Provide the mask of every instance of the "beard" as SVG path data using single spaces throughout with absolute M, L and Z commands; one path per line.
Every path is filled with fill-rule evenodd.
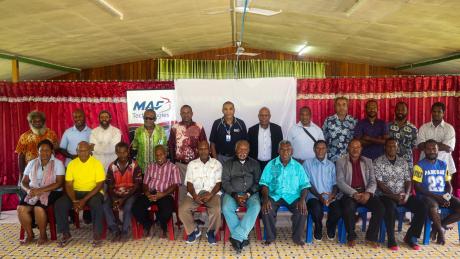
M 34 126 L 30 125 L 30 128 L 33 133 L 37 135 L 43 135 L 46 131 L 47 127 L 46 129 L 46 126 L 41 127 L 43 128 L 35 128 Z
M 427 154 L 426 157 L 430 160 L 436 160 L 437 158 L 437 154 Z

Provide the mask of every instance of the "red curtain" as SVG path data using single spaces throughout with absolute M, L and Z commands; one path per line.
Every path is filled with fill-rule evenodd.
M 397 102 L 402 101 L 407 102 L 409 110 L 408 120 L 419 128 L 422 124 L 431 120 L 430 108 L 433 103 L 439 101 L 445 103 L 446 107 L 446 112 L 444 116 L 444 120 L 453 125 L 456 130 L 456 137 L 460 138 L 460 108 L 459 104 L 460 94 L 460 76 L 435 76 L 433 77 L 404 77 L 382 78 L 351 78 L 329 79 L 306 79 L 298 80 L 297 99 L 297 111 L 303 106 L 309 106 L 312 111 L 312 121 L 321 127 L 326 117 L 334 114 L 334 98 L 338 96 L 345 96 L 349 98 L 349 111 L 355 118 L 362 119 L 365 113 L 365 103 L 369 98 L 373 98 L 378 101 L 379 109 L 379 117 L 387 122 L 394 120 L 394 109 Z M 457 169 L 460 173 L 459 163 L 460 159 L 459 146 L 458 141 L 453 154 Z M 457 190 L 457 195 L 460 195 L 460 178 L 455 178 L 452 182 Z
M 0 185 L 16 184 L 18 180 L 18 172 L 17 155 L 14 151 L 20 134 L 30 129 L 26 118 L 29 112 L 36 109 L 44 112 L 47 117 L 46 126 L 56 132 L 60 138 L 65 130 L 73 125 L 71 113 L 78 108 L 84 109 L 87 117 L 87 123 L 91 128 L 98 127 L 98 113 L 102 110 L 108 110 L 112 115 L 112 124 L 122 131 L 124 141 L 128 141 L 128 136 L 126 102 L 126 91 L 138 89 L 174 89 L 174 82 L 155 82 L 150 82 L 23 82 L 16 84 L 0 82 L 0 128 L 1 132 L 0 141 Z M 14 209 L 17 202 L 15 195 L 4 195 L 3 202 L 3 209 Z

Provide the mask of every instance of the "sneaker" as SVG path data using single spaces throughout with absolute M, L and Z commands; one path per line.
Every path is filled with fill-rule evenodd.
M 186 242 L 187 244 L 191 244 L 195 242 L 197 239 L 197 238 L 201 236 L 201 231 L 197 228 L 196 227 L 195 231 L 193 231 L 190 235 L 189 234 L 187 239 Z
M 242 244 L 242 248 L 243 248 L 249 245 L 250 243 L 251 242 L 247 239 L 246 239 L 244 240 L 243 240 Z
M 322 230 L 317 230 L 319 231 L 315 231 L 314 236 L 315 241 L 316 241 L 320 242 L 322 239 Z
M 217 244 L 214 232 L 214 230 L 211 230 L 206 233 L 206 234 L 208 241 L 208 243 L 212 245 L 216 245 Z
M 328 240 L 334 240 L 335 238 L 335 230 L 330 232 L 328 230 L 327 235 Z

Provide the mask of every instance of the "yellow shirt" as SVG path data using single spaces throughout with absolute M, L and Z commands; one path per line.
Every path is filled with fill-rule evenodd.
M 105 181 L 105 174 L 103 166 L 101 162 L 91 156 L 85 163 L 81 162 L 81 161 L 78 157 L 70 162 L 67 167 L 65 178 L 65 181 L 73 181 L 74 191 L 80 191 L 87 192 L 93 190 L 98 182 Z

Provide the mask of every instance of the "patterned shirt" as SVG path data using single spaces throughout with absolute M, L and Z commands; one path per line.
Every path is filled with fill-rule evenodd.
M 155 125 L 153 132 L 150 136 L 148 130 L 143 126 L 138 127 L 135 132 L 134 138 L 132 144 L 132 148 L 137 151 L 137 155 L 136 159 L 138 163 L 141 168 L 143 173 L 145 173 L 148 165 L 155 163 L 155 156 L 154 149 L 156 145 L 167 145 L 167 140 L 165 130 L 159 125 Z
M 415 148 L 417 139 L 417 128 L 412 124 L 406 121 L 405 125 L 403 127 L 399 127 L 397 122 L 393 122 L 389 124 L 388 129 L 389 127 L 389 136 L 397 141 L 399 146 L 398 151 L 398 156 L 399 156 L 406 160 L 411 170 L 413 167 L 413 149 Z
M 145 174 L 143 183 L 147 185 L 150 191 L 155 190 L 159 192 L 163 192 L 173 185 L 176 184 L 180 185 L 181 181 L 179 169 L 176 165 L 167 160 L 164 164 L 160 165 L 158 163 L 154 163 L 149 165 Z
M 336 162 L 338 158 L 347 153 L 347 147 L 349 143 L 353 137 L 355 127 L 357 123 L 356 119 L 349 115 L 347 115 L 342 122 L 338 117 L 337 114 L 327 117 L 323 125 L 323 130 L 325 139 L 327 143 L 328 151 L 328 159 L 333 162 Z
M 374 170 L 375 176 L 377 181 L 381 181 L 391 190 L 393 194 L 397 194 L 405 192 L 404 186 L 406 181 L 411 181 L 410 170 L 407 161 L 401 157 L 397 156 L 394 164 L 389 161 L 386 155 L 382 155 L 373 162 L 374 166 Z M 378 189 L 376 194 L 380 195 L 383 193 Z
M 414 170 L 413 179 L 416 182 L 421 183 L 424 189 L 435 194 L 439 195 L 443 195 L 445 192 L 446 181 L 450 181 L 451 179 L 446 163 L 443 161 L 438 159 L 433 163 L 426 159 L 422 159 L 418 164 L 414 166 Z
M 54 147 L 58 147 L 58 139 L 56 133 L 52 130 L 47 128 L 43 135 L 38 135 L 34 133 L 30 129 L 22 134 L 19 139 L 15 150 L 17 154 L 22 154 L 25 156 L 25 160 L 26 164 L 32 160 L 38 157 L 38 150 L 37 146 L 40 141 L 47 139 L 53 143 Z
M 173 125 L 171 129 L 168 144 L 169 149 L 174 151 L 175 160 L 182 162 L 188 163 L 192 160 L 198 158 L 198 143 L 201 141 L 207 140 L 205 131 L 202 125 L 192 121 L 191 125 L 187 126 L 182 122 Z
M 128 163 L 124 171 L 122 171 L 119 165 L 118 159 L 109 165 L 107 172 L 106 183 L 108 187 L 113 187 L 114 192 L 121 195 L 130 191 L 135 185 L 137 183 L 139 187 L 142 185 L 142 174 L 139 166 L 136 161 L 132 160 L 128 161 Z

